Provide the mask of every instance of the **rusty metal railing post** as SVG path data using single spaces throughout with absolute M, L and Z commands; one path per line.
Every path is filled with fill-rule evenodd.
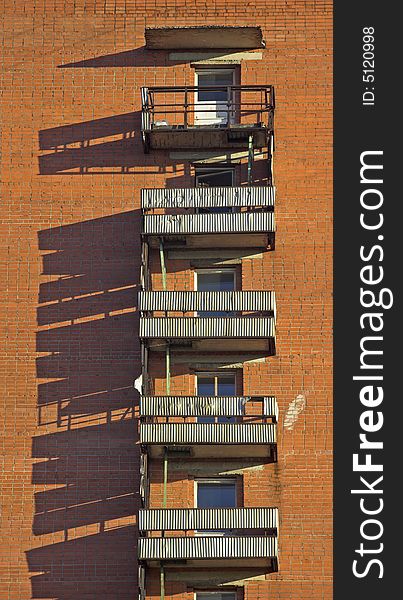
M 253 135 L 249 135 L 248 144 L 248 157 L 247 176 L 248 185 L 249 187 L 252 183 L 252 167 L 254 155 L 253 142 Z
M 186 86 L 185 90 L 184 103 L 184 126 L 186 130 L 188 126 L 188 89 Z

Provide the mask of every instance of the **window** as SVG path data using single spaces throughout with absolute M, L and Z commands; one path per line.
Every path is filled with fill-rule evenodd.
M 195 282 L 197 291 L 234 291 L 236 286 L 236 274 L 235 269 L 227 269 L 217 270 L 210 269 L 206 270 L 198 270 L 195 274 L 196 280 Z M 228 311 L 202 311 L 197 313 L 200 316 L 233 316 L 233 313 Z
M 196 178 L 196 187 L 228 187 L 233 185 L 234 175 L 234 168 L 222 168 L 196 168 L 195 176 Z
M 195 179 L 196 187 L 232 187 L 234 183 L 234 168 L 195 168 Z M 202 207 L 198 209 L 198 213 L 225 213 L 232 212 L 232 207 Z
M 235 69 L 226 69 L 218 68 L 216 69 L 201 69 L 195 72 L 196 86 L 199 88 L 196 94 L 195 103 L 195 125 L 227 124 L 233 122 L 234 108 L 228 106 L 228 101 L 233 102 L 233 95 L 232 91 L 228 92 L 228 87 L 234 85 Z M 217 89 L 203 89 L 203 88 L 215 87 Z
M 222 478 L 214 480 L 195 480 L 195 500 L 196 508 L 208 509 L 213 508 L 235 508 L 237 505 L 237 500 L 236 479 L 231 479 Z M 203 535 L 231 535 L 232 531 L 227 529 L 223 530 L 218 529 L 216 530 L 211 530 L 195 531 L 196 534 Z
M 223 269 L 221 270 L 208 269 L 204 270 L 200 270 L 196 271 L 196 289 L 199 291 L 231 291 L 235 290 L 235 269 Z
M 196 508 L 234 508 L 237 506 L 236 479 L 231 479 L 221 478 L 223 479 L 207 480 L 196 480 Z
M 196 375 L 196 395 L 201 396 L 236 396 L 236 377 L 235 373 L 204 373 Z M 236 421 L 236 417 L 232 416 L 202 416 L 197 418 L 197 423 L 230 423 Z
M 197 85 L 199 88 L 197 102 L 227 102 L 227 91 L 224 89 L 217 89 L 213 90 L 203 89 L 204 88 L 213 86 L 222 88 L 234 85 L 234 69 L 224 69 L 220 68 L 216 69 L 203 69 L 196 72 Z

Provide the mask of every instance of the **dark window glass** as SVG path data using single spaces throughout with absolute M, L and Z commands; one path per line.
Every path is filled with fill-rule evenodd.
M 214 72 L 205 73 L 199 72 L 197 80 L 199 89 L 198 94 L 198 102 L 226 102 L 228 97 L 226 87 L 233 85 L 233 73 L 231 72 L 218 70 Z M 209 87 L 210 86 L 220 87 L 223 89 L 210 90 L 206 90 L 202 88 Z
M 236 383 L 234 374 L 220 374 L 216 375 L 210 376 L 197 375 L 197 395 L 202 396 L 236 396 Z M 198 423 L 231 423 L 236 422 L 236 417 L 232 416 L 201 416 L 196 418 Z
M 236 600 L 236 593 L 234 592 L 197 592 L 196 595 L 196 600 Z
M 232 508 L 236 507 L 236 486 L 235 482 L 218 483 L 208 482 L 199 482 L 197 486 L 197 508 Z

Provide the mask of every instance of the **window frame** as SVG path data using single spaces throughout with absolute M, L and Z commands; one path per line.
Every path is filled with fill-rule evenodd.
M 227 268 L 196 268 L 194 271 L 194 290 L 198 292 L 198 275 L 200 274 L 221 273 L 225 273 L 232 272 L 234 275 L 234 290 L 238 289 L 237 288 L 238 282 L 238 276 L 237 269 L 232 267 Z
M 220 376 L 227 376 L 232 375 L 234 378 L 234 395 L 237 396 L 237 375 L 236 370 L 229 370 L 227 371 L 197 371 L 194 373 L 195 377 L 195 395 L 198 396 L 198 385 L 197 378 L 200 376 L 212 377 L 216 378 Z M 214 396 L 218 396 L 217 390 L 218 386 L 215 378 L 214 387 Z
M 194 291 L 198 291 L 198 278 L 199 274 L 217 274 L 226 273 L 230 272 L 233 273 L 233 290 L 236 291 L 238 286 L 238 282 L 239 274 L 236 268 L 232 267 L 227 268 L 196 268 L 194 271 Z M 194 311 L 193 316 L 206 316 L 210 318 L 219 317 L 223 318 L 236 315 L 231 311 Z M 205 312 L 212 313 L 207 315 L 199 314 Z M 217 290 L 220 291 L 225 291 L 223 290 Z
M 196 88 L 203 87 L 199 85 L 199 74 L 208 75 L 213 75 L 219 72 L 227 72 L 232 74 L 232 83 L 229 85 L 233 86 L 236 85 L 237 77 L 237 69 L 233 66 L 229 64 L 224 64 L 222 65 L 214 65 L 198 66 L 195 68 L 194 79 L 194 84 Z M 195 104 L 202 104 L 206 101 L 199 101 L 199 93 L 197 90 L 197 99 L 195 99 Z
M 218 385 L 217 378 L 232 375 L 234 379 L 234 392 L 233 396 L 238 396 L 238 379 L 236 370 L 229 370 L 227 371 L 198 371 L 193 374 L 195 375 L 194 382 L 195 386 L 194 391 L 195 396 L 199 396 L 198 389 L 198 377 L 214 377 L 214 390 L 213 397 L 218 397 Z M 239 422 L 237 416 L 227 417 L 215 415 L 211 418 L 214 419 L 212 424 L 233 423 Z M 198 420 L 200 418 L 196 416 L 196 422 L 203 424 L 203 422 Z M 221 421 L 218 419 L 227 419 Z
M 236 165 L 226 164 L 220 166 L 214 165 L 215 166 L 201 165 L 203 166 L 195 165 L 193 166 L 194 174 L 193 173 L 194 181 L 194 185 L 196 189 L 225 188 L 233 188 L 237 186 L 238 174 L 236 167 Z M 203 177 L 212 176 L 222 174 L 227 174 L 228 172 L 231 176 L 231 183 L 228 185 L 219 184 L 211 186 L 206 186 L 200 185 Z M 227 207 L 218 207 L 215 209 L 212 207 L 196 207 L 195 212 L 198 213 L 224 213 L 231 214 L 229 213 L 239 212 L 238 207 L 231 206 Z
M 235 169 L 235 165 L 209 166 L 204 166 L 206 165 L 201 166 L 195 165 L 194 169 L 195 187 L 202 187 L 198 185 L 198 177 L 203 177 L 203 171 L 205 171 L 204 175 L 225 173 L 230 172 L 232 177 L 231 185 L 227 186 L 220 186 L 223 187 L 234 187 L 235 185 L 236 174 Z M 219 185 L 215 187 L 220 187 Z

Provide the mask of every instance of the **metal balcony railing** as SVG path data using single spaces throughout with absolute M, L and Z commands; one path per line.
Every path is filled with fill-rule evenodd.
M 263 418 L 271 418 L 274 422 L 278 422 L 278 408 L 276 398 L 272 396 L 237 396 L 141 396 L 140 401 L 140 417 L 186 417 L 211 416 L 244 417 L 248 401 L 254 404 L 261 403 L 261 414 L 256 416 Z
M 271 291 L 209 291 L 205 292 L 199 291 L 141 291 L 138 296 L 139 310 L 144 312 L 161 311 L 189 312 L 198 311 L 226 311 L 231 312 L 246 311 L 275 313 L 276 309 L 275 298 L 275 293 Z
M 170 86 L 142 87 L 142 130 L 148 130 L 160 127 L 180 127 L 184 129 L 197 126 L 195 122 L 195 117 L 201 110 L 204 114 L 209 113 L 214 117 L 217 113 L 217 107 L 211 103 L 198 101 L 199 92 L 219 95 L 219 109 L 223 124 L 229 126 L 234 125 L 251 124 L 257 127 L 271 128 L 275 104 L 274 95 L 274 89 L 272 85 L 236 85 L 228 86 L 221 85 L 217 86 Z M 214 127 L 214 124 L 208 124 L 207 127 Z
M 211 508 L 207 509 L 195 508 L 188 509 L 145 509 L 139 511 L 139 529 L 144 532 L 152 531 L 226 530 L 276 530 L 278 526 L 278 508 Z
M 141 189 L 141 203 L 143 211 L 158 208 L 173 209 L 178 208 L 189 209 L 210 208 L 273 207 L 275 202 L 275 188 L 271 186 L 262 186 L 226 187 L 223 186 L 219 187 L 172 188 Z
M 138 552 L 140 560 L 203 560 L 212 559 L 217 560 L 226 559 L 231 561 L 235 559 L 258 559 L 277 558 L 277 538 L 268 536 L 223 537 L 205 536 L 195 537 L 159 537 L 139 538 Z
M 145 153 L 152 149 L 194 148 L 211 147 L 219 148 L 244 147 L 248 144 L 248 138 L 252 136 L 254 148 L 269 145 L 273 130 L 275 101 L 273 85 L 240 85 L 222 86 L 141 87 L 142 109 L 142 135 Z
M 140 317 L 140 338 L 189 339 L 224 338 L 239 338 L 252 339 L 261 338 L 266 339 L 275 337 L 275 323 L 273 317 L 263 317 L 246 316 L 242 317 Z

